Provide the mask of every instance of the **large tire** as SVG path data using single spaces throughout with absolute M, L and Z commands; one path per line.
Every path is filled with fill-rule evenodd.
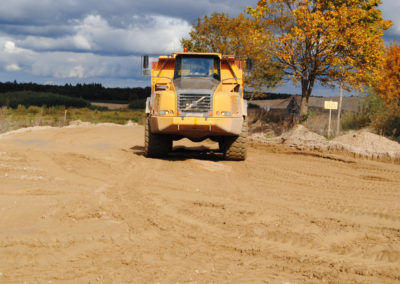
M 169 135 L 155 134 L 151 132 L 150 123 L 150 121 L 147 117 L 145 125 L 145 138 L 144 153 L 146 157 L 163 157 L 167 155 L 172 149 L 172 140 Z
M 218 144 L 220 144 L 220 148 L 223 152 L 224 154 L 224 158 L 227 160 L 231 160 L 242 161 L 246 159 L 247 153 L 247 143 L 248 129 L 248 125 L 247 118 L 245 118 L 243 122 L 241 134 L 238 136 L 231 136 L 223 137 L 223 140 Z

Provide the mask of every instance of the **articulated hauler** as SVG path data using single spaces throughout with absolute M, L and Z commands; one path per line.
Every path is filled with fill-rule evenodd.
M 207 138 L 219 143 L 219 149 L 227 160 L 245 160 L 246 154 L 248 129 L 247 118 L 247 102 L 244 98 L 243 73 L 242 62 L 237 60 L 232 56 L 224 56 L 218 53 L 204 53 L 183 52 L 165 56 L 160 56 L 157 62 L 152 62 L 150 71 L 151 79 L 151 96 L 147 98 L 146 105 L 145 143 L 144 152 L 147 157 L 162 157 L 172 150 L 172 141 L 187 138 L 195 142 L 200 142 Z M 144 57 L 144 68 L 148 69 L 149 62 L 148 57 Z

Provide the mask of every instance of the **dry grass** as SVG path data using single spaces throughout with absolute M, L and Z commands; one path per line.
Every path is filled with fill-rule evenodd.
M 329 136 L 328 134 L 329 122 L 329 112 L 330 111 L 326 110 L 325 111 L 312 109 L 311 108 L 309 118 L 302 124 L 310 130 L 314 132 L 324 136 L 329 137 L 335 136 L 337 127 L 337 111 L 332 111 L 331 118 L 331 123 L 330 127 L 331 131 Z
M 79 120 L 87 122 L 98 123 L 107 122 L 121 124 L 125 124 L 129 121 L 141 123 L 144 118 L 144 111 L 135 110 L 107 111 L 102 111 L 85 108 L 70 108 L 66 110 L 65 107 L 53 107 L 49 108 L 32 106 L 28 108 L 19 105 L 18 109 L 14 109 L 3 107 L 0 110 L 0 133 L 2 133 L 26 127 L 39 126 L 49 126 L 60 127 L 68 125 L 72 121 Z

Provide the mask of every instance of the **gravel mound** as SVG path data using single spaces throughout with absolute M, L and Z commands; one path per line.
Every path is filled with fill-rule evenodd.
M 346 135 L 337 137 L 331 141 L 330 146 L 331 149 L 345 150 L 354 153 L 364 156 L 371 157 L 378 157 L 400 158 L 400 144 L 387 138 L 370 132 L 366 130 L 361 130 L 359 131 L 353 132 Z
M 301 148 L 322 149 L 326 149 L 329 144 L 325 137 L 311 131 L 302 125 L 298 125 L 292 129 L 288 132 L 281 135 L 282 144 L 291 147 Z
M 290 147 L 294 147 L 298 149 L 312 149 L 316 150 L 323 149 L 328 149 L 330 143 L 322 136 L 309 130 L 302 125 L 298 125 L 294 127 L 294 128 L 278 137 L 270 138 L 265 137 L 264 133 L 253 133 L 249 138 L 250 140 L 262 143 L 271 144 L 281 144 Z
M 378 159 L 383 158 L 396 159 L 400 159 L 400 144 L 387 138 L 370 132 L 366 129 L 352 132 L 343 136 L 337 137 L 331 141 L 328 141 L 325 137 L 311 131 L 302 125 L 297 125 L 296 127 L 278 137 L 271 138 L 267 138 L 261 133 L 255 133 L 250 136 L 250 140 L 262 143 L 271 144 L 279 144 L 300 149 L 338 151 L 343 151 L 352 153 L 358 156 Z

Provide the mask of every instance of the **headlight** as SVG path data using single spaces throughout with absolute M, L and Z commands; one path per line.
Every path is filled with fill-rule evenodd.
M 173 115 L 174 113 L 174 111 L 172 110 L 167 111 L 169 110 L 161 110 L 157 113 L 160 115 L 169 115 L 167 114 Z
M 223 116 L 232 116 L 232 113 L 228 111 L 222 111 L 221 114 Z

